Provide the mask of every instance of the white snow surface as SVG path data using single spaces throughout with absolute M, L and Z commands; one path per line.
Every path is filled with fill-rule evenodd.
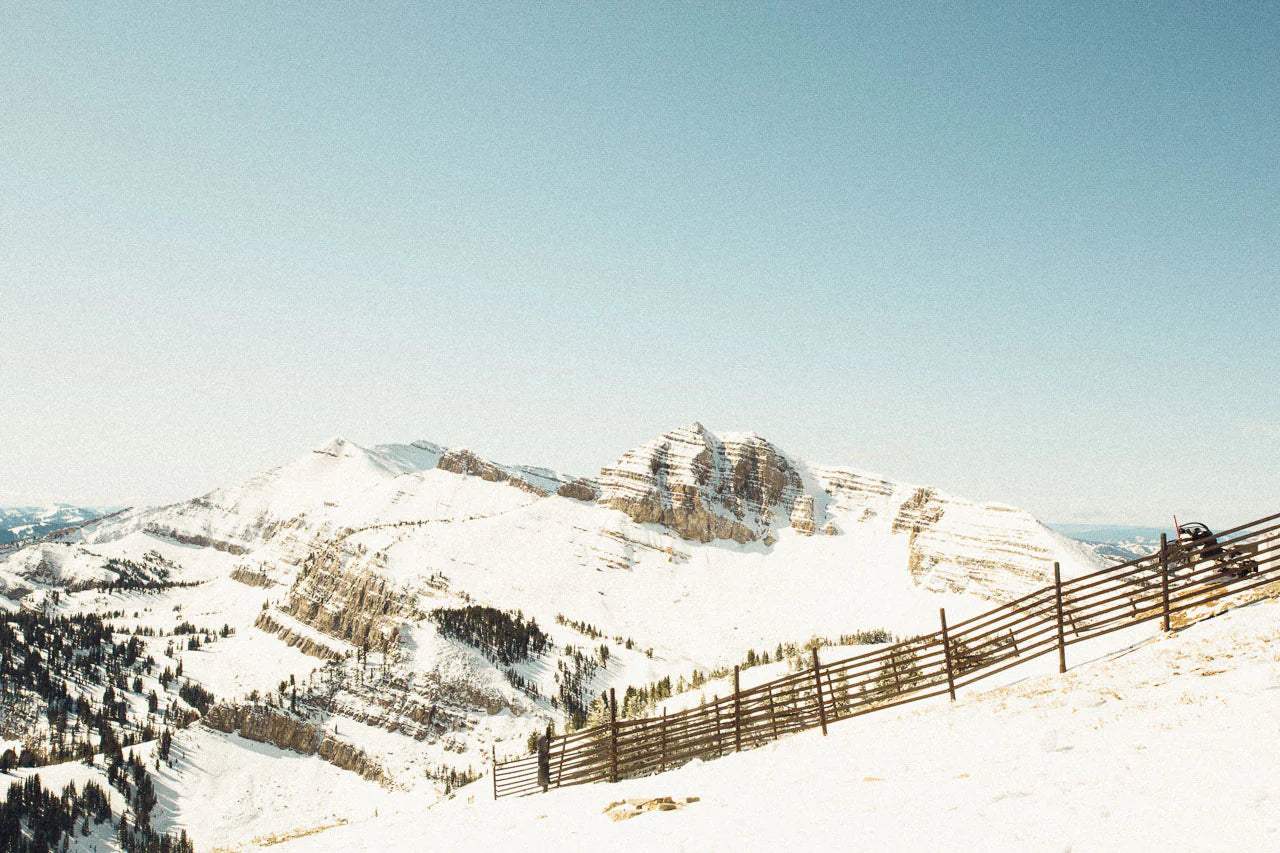
M 1114 642 L 1124 647 L 1089 662 L 1079 646 L 1067 650 L 1079 663 L 1068 674 L 1014 675 L 1012 684 L 983 691 L 963 691 L 955 705 L 944 700 L 875 713 L 832 725 L 828 738 L 815 731 L 784 739 L 768 747 L 642 779 L 576 787 L 520 799 L 492 802 L 487 777 L 433 809 L 403 811 L 290 841 L 280 851 L 491 850 L 900 850 L 1259 850 L 1280 848 L 1280 736 L 1280 604 L 1267 600 L 1167 636 L 1142 629 Z M 679 811 L 650 813 L 615 823 L 601 811 L 624 797 L 700 797 Z

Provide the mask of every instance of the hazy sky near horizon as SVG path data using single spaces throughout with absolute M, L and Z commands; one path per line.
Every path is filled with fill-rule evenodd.
M 0 501 L 158 502 L 188 497 L 290 459 L 336 434 L 364 443 L 429 439 L 498 459 L 588 473 L 665 429 L 697 419 L 714 429 L 753 429 L 796 455 L 1021 506 L 1050 521 L 1164 522 L 1172 512 L 1224 525 L 1280 508 L 1280 6 L 1266 3 L 1046 3 L 34 4 L 0 5 Z

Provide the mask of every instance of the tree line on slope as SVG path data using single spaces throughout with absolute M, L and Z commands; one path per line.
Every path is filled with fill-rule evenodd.
M 471 645 L 495 663 L 510 665 L 526 660 L 545 651 L 550 643 L 534 619 L 525 620 L 521 611 L 502 611 L 492 607 L 477 605 L 456 608 L 436 608 L 430 615 L 442 635 Z
M 0 754 L 0 767 L 33 766 L 80 758 L 97 753 L 109 753 L 160 737 L 165 726 L 183 727 L 196 717 L 191 708 L 206 708 L 213 696 L 196 684 L 182 681 L 182 663 L 171 643 L 164 655 L 174 661 L 162 669 L 139 632 L 117 642 L 115 630 L 96 613 L 54 617 L 45 613 L 25 611 L 0 618 L 0 734 L 23 740 L 22 752 Z M 145 711 L 133 709 L 145 703 Z
M 135 795 L 125 794 L 127 802 L 146 807 L 146 811 L 136 811 L 132 822 L 128 812 L 123 813 L 118 824 L 113 823 L 113 814 L 108 794 L 96 781 L 88 780 L 81 789 L 69 782 L 59 795 L 43 787 L 38 774 L 11 783 L 5 800 L 0 803 L 0 853 L 52 853 L 69 850 L 72 838 L 87 838 L 101 825 L 110 824 L 122 849 L 128 853 L 194 853 L 194 846 L 184 830 L 174 834 L 158 832 L 149 826 L 150 809 L 155 805 L 155 794 L 147 773 L 141 763 L 131 758 L 128 765 L 137 786 Z M 130 788 L 126 773 L 117 766 L 113 774 L 117 787 Z

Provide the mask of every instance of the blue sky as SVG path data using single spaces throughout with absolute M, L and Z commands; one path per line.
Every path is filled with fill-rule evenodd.
M 0 500 L 150 501 L 183 498 L 283 461 L 337 433 L 366 443 L 427 438 L 499 459 L 590 473 L 636 443 L 695 418 L 716 429 L 754 429 L 795 454 L 1020 505 L 1051 521 L 1163 522 L 1172 512 L 1226 522 L 1275 511 L 1280 477 L 1280 85 L 1280 10 L 1270 3 L 1018 4 L 7 4 L 0 9 L 0 377 Z

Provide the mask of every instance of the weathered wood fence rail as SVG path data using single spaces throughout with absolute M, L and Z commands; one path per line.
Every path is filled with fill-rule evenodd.
M 678 766 L 694 758 L 707 759 L 754 747 L 802 731 L 879 710 L 947 694 L 1040 656 L 1057 652 L 1060 671 L 1066 672 L 1066 647 L 1155 619 L 1168 631 L 1172 615 L 1280 580 L 1280 513 L 1216 534 L 1217 548 L 1162 542 L 1159 552 L 1063 582 L 1055 564 L 1055 584 L 948 627 L 943 611 L 938 631 L 840 661 L 821 664 L 816 648 L 806 670 L 742 690 L 735 667 L 733 693 L 698 707 L 644 719 L 616 719 L 616 701 L 611 701 L 611 723 L 551 738 L 541 774 L 537 754 L 494 764 L 493 796 L 522 795 L 554 787 L 643 776 Z M 1248 574 L 1236 575 L 1246 556 L 1256 568 Z

